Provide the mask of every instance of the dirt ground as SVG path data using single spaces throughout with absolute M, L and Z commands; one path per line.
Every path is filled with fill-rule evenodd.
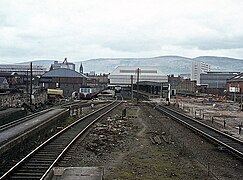
M 191 116 L 195 117 L 196 116 L 200 121 L 216 128 L 243 141 L 243 111 L 240 111 L 240 103 L 231 101 L 214 99 L 210 101 L 207 99 L 209 98 L 178 97 L 176 99 L 172 99 L 172 104 L 175 103 L 179 106 L 180 109 L 184 110 L 184 112 Z M 213 117 L 213 122 L 212 120 Z
M 104 167 L 104 179 L 108 180 L 113 179 L 119 180 L 126 179 L 156 179 L 160 180 L 173 179 L 225 179 L 243 179 L 243 163 L 227 152 L 208 142 L 203 138 L 153 109 L 140 102 L 138 105 L 129 103 L 125 103 L 118 109 L 113 111 L 110 117 L 106 117 L 102 121 L 95 125 L 93 130 L 91 130 L 83 140 L 79 142 L 72 151 L 68 153 L 68 157 L 59 163 L 59 166 L 74 167 L 100 166 Z M 121 118 L 122 111 L 126 108 L 126 118 Z

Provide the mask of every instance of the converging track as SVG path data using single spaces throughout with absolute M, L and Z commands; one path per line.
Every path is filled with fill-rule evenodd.
M 122 101 L 113 101 L 113 102 L 105 106 L 78 120 L 53 136 L 47 140 L 33 151 L 20 161 L 2 176 L 0 179 L 44 179 L 48 173 L 52 168 L 55 164 L 78 137 L 88 128 L 96 121 L 101 118 L 122 103 Z
M 155 106 L 155 108 L 159 111 L 165 114 L 173 119 L 178 121 L 187 127 L 198 133 L 203 136 L 219 145 L 226 148 L 228 150 L 241 158 L 243 158 L 243 143 L 242 141 L 224 133 L 197 120 L 177 111 L 165 106 Z M 154 105 L 150 103 L 151 106 L 154 106 Z

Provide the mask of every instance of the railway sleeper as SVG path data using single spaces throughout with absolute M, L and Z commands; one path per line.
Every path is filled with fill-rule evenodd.
M 54 154 L 56 152 L 62 152 L 64 148 L 63 146 L 61 149 L 61 147 L 57 149 L 56 148 L 44 149 L 40 152 L 37 154 L 47 154 L 45 155 L 50 154 Z
M 24 165 L 29 166 L 35 167 L 34 166 L 46 167 L 49 167 L 50 165 L 50 163 L 31 163 L 29 162 Z M 36 168 L 37 168 L 38 167 L 36 167 Z
M 29 160 L 29 163 L 49 163 L 54 161 L 49 159 L 49 160 L 41 159 L 31 160 L 33 159 Z
M 64 139 L 61 141 L 62 140 L 57 141 L 54 145 L 54 147 L 58 146 L 62 146 L 62 145 L 67 143 L 71 141 L 73 139 L 71 138 L 67 138 L 69 139 Z M 51 146 L 54 144 L 50 144 L 47 146 Z
M 44 159 L 51 159 L 56 158 L 56 157 L 58 153 L 52 154 L 48 153 L 38 154 L 40 153 L 37 154 L 30 158 L 33 159 L 31 158 L 36 159 L 41 159 L 39 158 Z M 59 152 L 61 152 L 60 150 Z
M 42 176 L 43 174 L 44 173 L 36 172 L 29 172 L 31 173 L 26 172 L 28 173 L 24 172 L 25 173 L 20 172 L 16 172 L 15 174 L 14 172 L 14 176 Z
M 39 179 L 43 176 L 41 175 L 34 175 L 30 174 L 28 175 L 23 175 L 19 176 L 21 175 L 16 175 L 10 176 L 10 179 L 14 179 L 12 180 L 17 179 L 21 179 L 25 180 L 32 179 L 30 180 Z
M 41 160 L 46 161 L 53 161 L 57 158 L 51 157 L 45 157 L 39 156 L 41 157 L 36 156 L 34 158 L 33 156 L 30 160 L 29 158 L 29 162 L 33 161 L 37 161 Z
M 49 149 L 53 148 L 57 149 L 62 146 L 62 144 L 59 144 L 55 145 L 47 145 L 49 146 L 42 148 L 45 149 Z
M 27 168 L 29 169 L 20 169 L 16 172 L 21 173 L 45 173 L 46 169 L 47 168 L 39 169 L 33 169 L 35 168 L 31 169 Z
M 29 170 L 33 169 L 36 170 L 37 169 L 36 166 L 31 166 L 25 165 L 23 166 L 22 166 L 20 170 Z M 43 167 L 39 166 L 38 169 L 41 170 L 41 169 L 46 170 L 46 167 Z
M 42 151 L 37 154 L 37 156 L 40 155 L 44 155 L 48 157 L 53 156 L 59 155 L 58 154 L 62 151 L 57 151 L 55 150 L 54 152 L 50 151 Z

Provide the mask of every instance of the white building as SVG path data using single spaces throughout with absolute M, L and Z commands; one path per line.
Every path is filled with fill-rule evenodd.
M 139 82 L 143 81 L 160 82 L 168 82 L 168 78 L 167 75 L 162 74 L 162 72 L 155 67 L 142 67 L 124 66 L 119 66 L 107 76 L 110 81 L 110 85 L 115 85 L 126 86 L 131 85 L 131 76 L 133 77 L 133 81 L 134 85 L 137 81 L 137 77 L 138 71 L 139 69 Z
M 210 71 L 210 65 L 207 64 L 202 62 L 193 61 L 192 63 L 192 67 L 191 80 L 196 80 L 198 85 L 199 84 L 201 83 L 200 80 L 200 76 L 201 74 L 205 74 Z

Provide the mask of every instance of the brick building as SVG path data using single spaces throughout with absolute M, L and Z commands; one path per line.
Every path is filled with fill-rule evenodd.
M 82 86 L 85 86 L 87 83 L 87 77 L 84 75 L 73 70 L 65 68 L 60 68 L 58 69 L 54 69 L 48 72 L 41 76 L 40 81 L 39 81 L 41 86 L 46 88 L 53 89 L 59 89 L 63 90 L 63 94 L 65 97 L 69 97 L 71 96 L 73 92 L 79 92 L 79 88 Z

